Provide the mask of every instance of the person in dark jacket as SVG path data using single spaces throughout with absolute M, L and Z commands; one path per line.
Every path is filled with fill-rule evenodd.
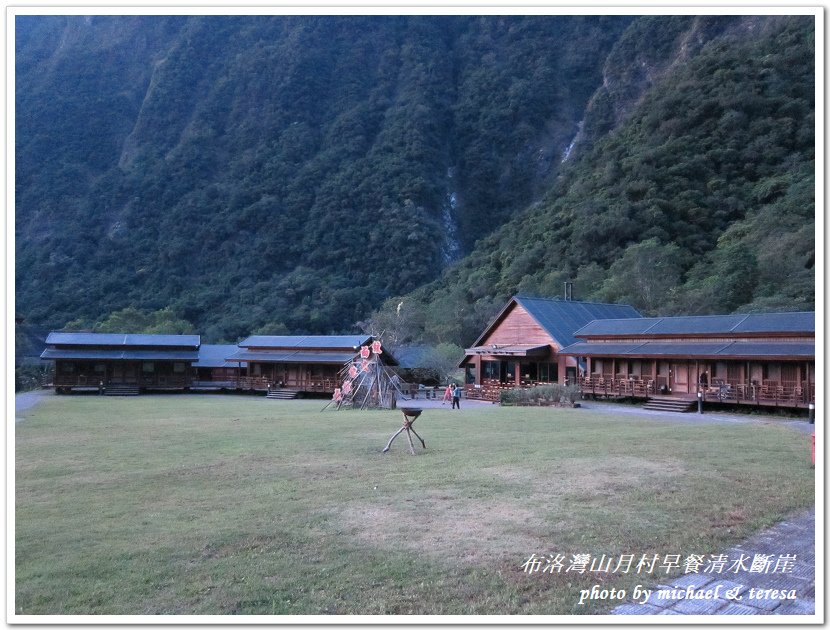
M 458 408 L 460 411 L 460 390 L 459 386 L 455 383 L 452 390 L 452 409 Z

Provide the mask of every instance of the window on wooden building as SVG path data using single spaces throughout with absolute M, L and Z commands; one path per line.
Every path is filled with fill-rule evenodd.
M 174 362 L 173 367 L 173 372 L 176 373 L 184 373 L 185 371 L 185 363 L 181 362 Z
M 142 365 L 142 369 L 143 373 L 153 373 L 155 370 L 155 366 L 153 362 L 144 362 Z
M 61 371 L 65 373 L 74 373 L 75 371 L 75 364 L 72 362 L 62 362 L 61 365 Z
M 500 366 L 499 362 L 495 361 L 482 361 L 482 378 L 496 380 L 500 379 Z
M 465 384 L 475 384 L 475 366 L 470 364 L 465 365 Z
M 105 372 L 106 370 L 106 365 L 102 363 L 95 363 L 93 369 L 96 374 L 101 374 Z
M 552 382 L 550 383 L 558 382 L 558 363 L 539 363 L 539 380 L 543 382 Z

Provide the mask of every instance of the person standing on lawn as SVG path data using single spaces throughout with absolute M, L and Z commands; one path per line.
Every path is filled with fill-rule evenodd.
M 442 405 L 446 402 L 450 402 L 452 400 L 453 392 L 453 388 L 451 383 L 448 383 L 448 384 L 443 396 Z
M 458 408 L 460 411 L 460 389 L 456 383 L 452 389 L 452 409 Z

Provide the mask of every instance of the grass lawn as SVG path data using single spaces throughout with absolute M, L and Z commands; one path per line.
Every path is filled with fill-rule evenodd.
M 578 614 L 606 612 L 609 605 L 576 606 L 579 589 L 598 583 L 625 588 L 666 581 L 658 576 L 526 573 L 519 568 L 531 554 L 682 554 L 715 552 L 814 500 L 814 479 L 804 435 L 779 424 L 697 424 L 602 411 L 528 408 L 427 409 L 415 426 L 428 445 L 413 458 L 401 436 L 385 456 L 380 451 L 401 422 L 400 412 L 321 411 L 322 401 L 275 401 L 243 396 L 180 395 L 127 398 L 47 397 L 16 426 L 16 610 L 17 614 Z

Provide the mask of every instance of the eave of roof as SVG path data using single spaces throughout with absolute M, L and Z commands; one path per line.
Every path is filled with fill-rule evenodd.
M 315 335 L 274 336 L 258 335 L 253 335 L 238 343 L 241 348 L 260 348 L 294 350 L 300 349 L 315 350 L 331 349 L 335 350 L 356 350 L 361 346 L 371 342 L 373 338 L 369 335 Z
M 198 352 L 194 350 L 128 350 L 73 348 L 47 348 L 41 355 L 41 359 L 56 360 L 119 360 L 174 361 L 194 362 L 198 360 Z
M 353 352 L 347 352 L 279 351 L 281 350 L 260 352 L 245 350 L 241 350 L 227 357 L 228 361 L 239 361 L 277 363 L 310 363 L 343 365 L 353 360 L 357 354 Z
M 815 343 L 775 343 L 732 341 L 709 343 L 668 343 L 660 341 L 644 341 L 632 343 L 598 343 L 578 342 L 560 350 L 560 354 L 571 356 L 644 358 L 743 359 L 756 360 L 760 359 L 783 360 L 809 360 L 815 358 Z
M 505 356 L 531 356 L 547 354 L 550 350 L 550 345 L 531 345 L 514 344 L 510 345 L 489 345 L 472 347 L 465 350 L 466 355 L 482 355 Z

